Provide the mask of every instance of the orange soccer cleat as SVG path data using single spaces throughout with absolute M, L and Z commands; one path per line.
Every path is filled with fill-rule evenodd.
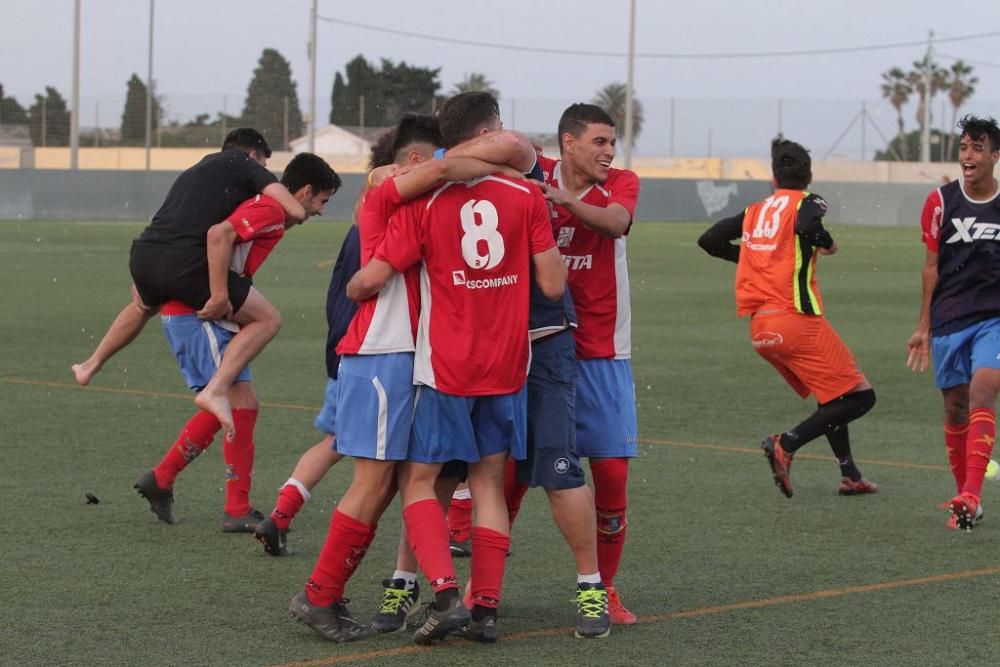
M 867 494 L 876 493 L 879 489 L 878 485 L 869 481 L 864 478 L 854 481 L 847 477 L 843 477 L 838 488 L 838 493 L 845 496 Z
M 982 518 L 983 511 L 979 501 L 975 496 L 967 493 L 963 493 L 949 501 L 947 506 L 952 515 L 945 526 L 950 529 L 971 531 Z
M 628 625 L 637 623 L 638 620 L 635 614 L 626 608 L 622 603 L 616 589 L 613 585 L 606 585 L 608 611 L 613 625 Z
M 768 460 L 772 471 L 775 484 L 786 497 L 791 498 L 793 494 L 789 473 L 793 455 L 786 452 L 780 444 L 781 437 L 779 433 L 768 437 L 760 445 Z

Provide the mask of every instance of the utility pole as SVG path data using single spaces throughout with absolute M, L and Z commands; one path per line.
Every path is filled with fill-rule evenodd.
M 927 52 L 925 60 L 924 85 L 924 104 L 922 118 L 921 148 L 920 157 L 921 162 L 930 162 L 930 146 L 931 90 L 931 84 L 933 65 L 933 31 L 929 31 Z
M 152 93 L 153 83 L 153 55 L 154 33 L 154 10 L 155 0 L 150 0 L 149 7 L 148 64 L 146 87 L 145 132 L 145 170 L 149 173 L 151 166 L 152 118 L 153 114 L 153 97 Z
M 632 146 L 634 134 L 633 120 L 633 102 L 635 43 L 635 22 L 636 0 L 630 0 L 629 42 L 628 47 L 626 94 L 624 141 L 624 168 L 632 168 Z
M 74 7 L 73 63 L 72 81 L 70 131 L 70 168 L 74 170 L 78 169 L 79 137 L 79 103 L 80 53 L 80 22 L 81 0 L 75 0 Z
M 313 0 L 310 15 L 310 37 L 308 46 L 310 65 L 310 107 L 308 129 L 308 152 L 315 152 L 316 112 L 316 78 L 317 30 L 318 0 Z

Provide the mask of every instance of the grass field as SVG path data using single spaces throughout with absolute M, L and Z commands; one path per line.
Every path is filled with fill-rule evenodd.
M 640 224 L 631 235 L 635 373 L 642 449 L 630 480 L 630 534 L 618 583 L 625 601 L 642 619 L 638 626 L 616 628 L 608 640 L 584 642 L 572 639 L 574 566 L 548 515 L 543 493 L 530 493 L 514 530 L 497 647 L 455 641 L 431 650 L 417 649 L 401 634 L 348 645 L 329 644 L 286 617 L 286 604 L 311 572 L 333 505 L 349 480 L 350 466 L 335 467 L 300 515 L 289 539 L 297 554 L 287 559 L 268 558 L 250 537 L 221 534 L 222 466 L 218 443 L 184 473 L 175 487 L 178 525 L 159 524 L 131 487 L 136 476 L 156 463 L 194 408 L 155 323 L 85 389 L 74 386 L 68 366 L 86 356 L 128 295 L 127 250 L 140 225 L 120 223 L 0 222 L 0 333 L 0 486 L 5 534 L 0 582 L 0 663 L 14 665 L 502 665 L 827 665 L 997 665 L 1000 650 L 1000 484 L 985 483 L 986 521 L 972 533 L 947 533 L 939 504 L 954 494 L 940 435 L 940 399 L 929 374 L 915 375 L 906 370 L 904 345 L 917 316 L 922 248 L 914 229 L 835 228 L 842 252 L 822 260 L 819 273 L 828 315 L 856 354 L 880 397 L 872 413 L 851 427 L 855 453 L 866 476 L 882 485 L 881 494 L 846 499 L 835 495 L 839 474 L 825 441 L 812 442 L 795 460 L 793 500 L 778 494 L 757 444 L 763 435 L 790 427 L 810 411 L 751 350 L 731 300 L 732 266 L 705 256 L 693 243 L 703 224 Z M 284 331 L 253 367 L 263 409 L 257 432 L 256 504 L 267 511 L 300 453 L 319 438 L 311 424 L 324 387 L 324 295 L 332 261 L 346 226 L 323 221 L 293 231 L 259 275 L 257 284 L 285 314 Z M 379 537 L 348 588 L 356 616 L 374 613 L 381 579 L 391 573 L 400 514 L 396 505 L 384 516 Z M 100 505 L 84 504 L 87 491 L 100 497 Z

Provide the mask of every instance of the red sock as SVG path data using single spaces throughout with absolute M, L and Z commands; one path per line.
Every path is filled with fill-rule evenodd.
M 460 499 L 452 498 L 450 502 L 447 517 L 447 522 L 449 527 L 450 539 L 456 542 L 465 542 L 469 540 L 472 528 L 472 518 L 473 504 L 471 498 L 466 498 Z
M 345 585 L 363 558 L 375 535 L 375 526 L 369 526 L 335 509 L 331 520 L 327 537 L 316 564 L 315 568 L 306 585 L 306 591 L 310 604 L 317 606 L 328 606 L 334 602 L 342 602 Z
M 516 462 L 513 458 L 509 459 L 505 470 L 504 489 L 505 499 L 508 511 L 510 525 L 512 528 L 514 521 L 520 510 L 523 499 L 528 490 L 528 485 L 519 483 L 516 478 Z
M 287 531 L 292 520 L 297 514 L 306 501 L 298 487 L 293 484 L 287 483 L 280 489 L 275 508 L 270 516 L 280 531 Z
M 435 499 L 426 499 L 411 504 L 404 508 L 403 516 L 407 531 L 408 540 L 422 571 L 430 582 L 433 591 L 437 593 L 448 588 L 458 587 L 449 547 L 448 538 L 449 533 L 444 513 L 439 502 Z
M 232 411 L 236 435 L 234 440 L 225 439 L 223 443 L 223 456 L 226 467 L 225 502 L 224 510 L 227 515 L 234 517 L 244 516 L 253 509 L 248 496 L 251 490 L 255 447 L 253 440 L 253 433 L 258 411 L 247 409 L 233 409 Z
M 500 594 L 507 553 L 510 546 L 510 537 L 497 531 L 481 527 L 475 527 L 472 532 L 472 554 L 470 570 L 471 594 L 475 605 L 496 609 L 500 601 Z
M 956 485 L 957 493 L 961 493 L 965 485 L 966 475 L 966 441 L 969 430 L 969 422 L 957 425 L 945 423 L 944 429 L 945 437 L 945 442 L 949 463 Z
M 993 449 L 996 429 L 994 410 L 985 408 L 970 410 L 970 423 L 968 435 L 966 441 L 966 460 L 965 483 L 961 493 L 968 493 L 979 499 L 981 494 L 984 477 Z
M 626 510 L 627 506 L 627 494 L 628 460 L 624 458 L 591 458 L 590 465 L 594 481 L 595 497 L 595 505 L 597 513 L 597 552 L 599 568 L 602 580 L 607 585 L 611 585 L 619 567 L 627 530 Z
M 201 454 L 211 443 L 215 434 L 222 428 L 220 423 L 210 412 L 200 411 L 189 420 L 180 433 L 177 439 L 160 462 L 153 470 L 157 485 L 164 489 L 171 489 L 177 476 L 187 465 Z

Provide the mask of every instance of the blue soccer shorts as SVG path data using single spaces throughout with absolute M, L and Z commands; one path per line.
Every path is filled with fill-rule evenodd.
M 517 481 L 532 487 L 540 487 L 550 490 L 578 488 L 587 482 L 576 449 L 576 414 L 575 409 L 577 370 L 574 339 L 570 330 L 544 337 L 533 343 L 530 369 L 527 384 L 527 459 L 516 462 Z
M 322 407 L 314 422 L 316 428 L 326 435 L 336 435 L 336 430 L 337 400 L 338 399 L 337 388 L 337 380 L 332 378 L 328 378 L 324 394 L 324 402 Z
M 341 454 L 354 457 L 381 460 L 406 460 L 413 413 L 413 352 L 371 355 L 346 355 L 341 358 L 337 382 L 337 431 L 334 449 Z
M 421 463 L 442 463 L 454 460 L 475 463 L 483 457 L 506 451 L 517 461 L 526 457 L 526 387 L 513 394 L 471 397 L 462 397 L 445 394 L 427 386 L 418 386 L 414 403 L 413 425 L 408 460 Z
M 935 382 L 938 388 L 945 389 L 970 383 L 974 373 L 981 368 L 1000 369 L 1000 318 L 991 318 L 973 324 L 956 332 L 932 338 L 931 348 L 935 374 Z
M 638 456 L 637 437 L 637 423 L 634 382 L 630 359 L 580 359 L 578 363 L 578 377 L 576 403 L 576 419 L 577 451 L 580 457 L 610 458 L 615 457 L 634 457 Z
M 169 346 L 174 354 L 183 377 L 190 389 L 198 391 L 206 386 L 218 368 L 224 355 L 225 349 L 236 334 L 213 321 L 200 320 L 194 313 L 183 315 L 161 315 L 162 327 Z M 250 370 L 248 366 L 243 368 L 235 382 L 247 382 L 251 380 Z

